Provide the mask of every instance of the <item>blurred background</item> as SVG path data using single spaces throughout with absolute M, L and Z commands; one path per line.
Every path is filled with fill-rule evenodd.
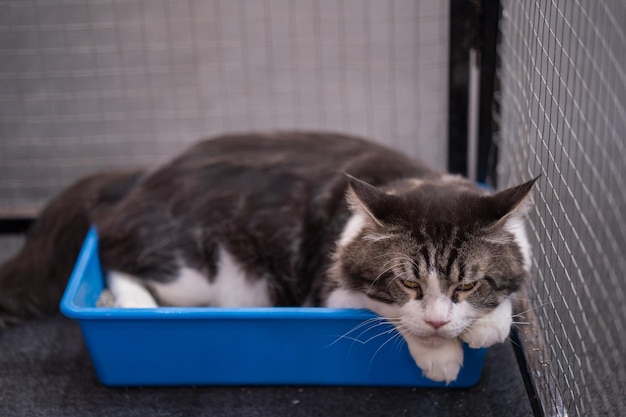
M 444 1 L 310 1 L 268 0 L 258 1 L 84 0 L 20 1 L 4 1 L 0 6 L 0 129 L 0 208 L 15 212 L 33 212 L 75 178 L 98 169 L 156 164 L 171 157 L 199 139 L 224 132 L 277 129 L 307 129 L 341 131 L 366 136 L 395 147 L 445 170 L 447 161 L 447 120 L 449 3 Z

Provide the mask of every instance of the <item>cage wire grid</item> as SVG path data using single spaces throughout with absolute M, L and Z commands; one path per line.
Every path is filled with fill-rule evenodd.
M 449 3 L 435 0 L 348 0 L 295 2 L 288 0 L 7 0 L 0 3 L 0 212 L 34 211 L 77 177 L 99 169 L 155 164 L 171 157 L 198 139 L 223 132 L 295 128 L 339 131 L 371 137 L 445 169 L 447 150 L 447 86 Z
M 623 25 L 626 20 L 626 5 L 620 1 L 524 1 L 506 0 L 503 5 L 499 51 L 501 66 L 498 74 L 502 89 L 499 95 L 499 177 L 501 186 L 511 185 L 540 174 L 530 221 L 529 237 L 533 247 L 534 278 L 530 294 L 530 306 L 539 326 L 529 331 L 540 331 L 544 344 L 523 348 L 541 350 L 542 359 L 531 376 L 535 381 L 548 381 L 538 385 L 552 404 L 547 408 L 556 414 L 586 416 L 619 416 L 626 412 L 626 368 L 622 350 L 626 342 L 626 314 L 623 271 L 626 266 L 626 226 L 624 210 L 626 206 L 626 153 L 624 147 L 626 128 L 626 39 Z

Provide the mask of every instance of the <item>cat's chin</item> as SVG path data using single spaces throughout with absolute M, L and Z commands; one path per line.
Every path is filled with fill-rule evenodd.
M 445 342 L 450 339 L 437 335 L 436 334 L 426 337 L 418 337 L 418 340 L 423 344 L 429 346 L 437 346 Z
M 405 329 L 403 333 L 405 337 L 409 337 L 423 345 L 431 347 L 436 347 L 458 337 L 452 337 L 448 335 L 437 332 L 432 333 L 428 334 L 428 332 L 422 332 L 415 330 L 411 331 L 411 329 Z

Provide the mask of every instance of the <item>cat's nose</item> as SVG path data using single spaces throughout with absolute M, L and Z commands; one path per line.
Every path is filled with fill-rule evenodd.
M 436 330 L 437 330 L 450 322 L 448 321 L 434 321 L 426 320 L 426 322 Z

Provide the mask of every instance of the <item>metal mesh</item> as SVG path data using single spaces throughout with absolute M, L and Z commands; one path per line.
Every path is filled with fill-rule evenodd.
M 626 157 L 624 137 L 626 133 L 626 38 L 625 33 L 626 7 L 623 1 L 541 1 L 509 0 L 503 2 L 502 41 L 500 46 L 501 70 L 499 76 L 502 83 L 500 126 L 500 185 L 508 186 L 542 173 L 531 217 L 530 239 L 533 245 L 534 280 L 532 286 L 533 307 L 545 344 L 542 354 L 545 359 L 532 378 L 550 380 L 540 389 L 548 389 L 556 413 L 584 416 L 621 416 L 626 412 L 626 370 L 623 349 L 626 344 L 626 302 L 624 281 L 626 242 Z
M 305 1 L 273 0 L 8 0 L 0 2 L 0 211 L 34 209 L 78 176 L 102 168 L 151 164 L 170 157 L 198 138 L 227 131 L 286 128 L 302 128 L 336 130 L 372 137 L 446 168 L 447 83 L 449 3 L 436 0 L 397 0 L 385 2 L 366 0 Z

